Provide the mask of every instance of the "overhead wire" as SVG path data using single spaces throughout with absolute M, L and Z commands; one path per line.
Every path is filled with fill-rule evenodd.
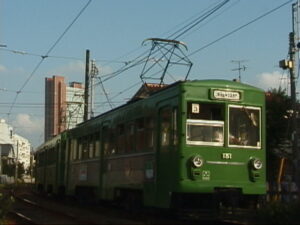
M 54 42 L 45 54 L 41 56 L 41 59 L 34 68 L 33 70 L 25 81 L 21 86 L 19 90 L 17 91 L 12 104 L 8 112 L 8 120 L 10 115 L 19 95 L 23 90 L 28 83 L 36 72 L 43 62 L 53 50 L 65 35 L 77 20 L 82 14 L 92 1 L 93 0 L 88 0 L 88 1 L 71 22 L 65 29 L 55 42 Z
M 229 2 L 229 0 L 225 0 L 208 11 L 203 14 L 205 15 L 202 15 L 198 18 L 191 22 L 191 25 L 188 24 L 188 25 L 180 29 L 170 36 L 170 37 L 174 36 L 176 37 L 173 37 L 175 40 L 192 29 L 200 23 L 211 15 L 215 13 L 217 10 L 221 8 Z M 180 34 L 177 34 L 178 32 Z M 175 36 L 176 33 L 177 35 Z
M 33 56 L 42 58 L 46 58 L 65 59 L 76 60 L 80 61 L 84 61 L 86 59 L 82 58 L 73 56 L 63 56 L 51 55 L 47 55 L 47 57 L 45 57 L 45 55 L 19 50 L 10 49 L 6 48 L 0 48 L 0 51 L 4 51 L 9 52 L 16 54 L 24 55 L 24 56 L 28 55 L 29 56 Z M 96 59 L 93 61 L 98 62 L 116 63 L 124 64 L 128 64 L 130 62 L 126 61 L 103 59 Z
M 213 17 L 207 20 L 207 21 L 200 25 L 196 27 L 191 31 L 185 35 L 181 37 L 181 40 L 183 40 L 187 37 L 189 36 L 196 31 L 202 28 L 206 25 L 214 20 L 225 12 L 232 8 L 233 7 L 241 1 L 242 0 L 237 0 L 233 2 L 231 3 L 233 4 L 231 4 L 227 7 L 222 10 Z
M 268 11 L 257 17 L 242 25 L 234 29 L 227 33 L 212 41 L 198 49 L 187 55 L 189 57 L 196 54 L 205 49 L 222 40 L 237 32 L 250 25 L 271 14 L 283 7 L 292 2 L 292 0 L 289 0 L 278 6 Z M 126 88 L 124 91 L 120 92 L 121 93 L 123 93 L 128 90 Z M 114 96 L 114 98 L 116 97 L 118 96 Z M 137 85 L 138 83 L 134 84 Z M 119 95 L 121 94 L 117 94 Z
M 128 70 L 146 62 L 147 58 L 146 56 L 148 52 L 148 50 L 144 51 L 144 52 L 134 59 L 129 61 L 123 66 L 117 70 L 111 73 L 105 74 L 101 76 L 102 78 L 98 77 L 99 81 L 100 82 L 95 83 L 94 86 L 101 85 L 103 90 L 104 85 L 103 83 L 119 75 Z M 175 32 L 174 32 L 166 38 L 170 38 L 174 35 L 180 32 L 184 29 L 187 29 L 187 27 L 195 22 L 204 16 L 202 13 L 207 11 L 209 8 L 211 11 L 211 8 L 215 7 L 216 4 L 212 4 L 207 8 L 201 11 L 201 13 L 199 17 L 199 13 L 189 18 L 183 22 L 176 26 L 177 27 L 186 24 L 186 25 L 182 27 Z M 118 60 L 138 50 L 141 47 L 139 47 L 120 57 L 115 60 Z M 137 85 L 141 83 L 142 82 L 138 82 L 126 89 L 125 91 L 127 91 L 131 89 Z M 174 79 L 169 73 L 168 75 L 173 79 Z M 106 95 L 106 99 L 108 100 L 108 95 Z M 222 4 L 228 0 L 226 0 L 221 3 Z M 168 32 L 164 32 L 166 33 L 170 32 L 169 30 Z M 104 78 L 104 77 L 106 78 L 102 80 L 103 77 Z M 196 19 L 193 18 L 197 17 L 196 18 Z
M 174 29 L 187 23 L 190 24 L 193 22 L 195 17 L 199 18 L 199 13 L 202 13 L 213 7 L 216 3 L 214 3 L 212 4 L 206 8 L 197 13 L 191 17 L 187 19 L 179 24 L 171 28 L 169 31 L 165 32 L 158 36 L 162 36 L 170 32 Z M 141 46 L 132 50 L 117 58 L 116 59 L 108 61 L 108 64 L 105 64 L 104 66 L 109 64 L 110 62 L 110 61 L 114 62 L 115 61 L 119 61 L 119 59 L 126 57 L 131 54 L 135 52 L 141 48 Z M 139 58 L 144 55 L 147 54 L 148 50 L 147 50 L 137 57 L 135 59 L 127 61 L 120 61 L 123 62 L 128 62 L 125 64 L 129 64 L 134 62 Z M 182 28 L 179 28 L 181 29 L 175 32 L 174 31 L 174 36 L 177 32 L 181 31 Z M 166 37 L 171 39 L 172 35 L 170 35 Z M 186 26 L 185 24 L 184 28 Z M 95 61 L 97 61 L 96 59 Z
M 188 56 L 191 56 L 199 52 L 216 43 L 239 31 L 248 26 L 254 23 L 263 18 L 276 11 L 288 4 L 292 2 L 294 0 L 290 0 L 268 11 L 246 23 L 236 28 L 229 32 L 214 40 L 205 45 L 189 54 Z
M 278 6 L 268 11 L 257 17 L 242 25 L 234 29 L 227 33 L 212 41 L 198 49 L 187 55 L 189 57 L 196 54 L 205 49 L 222 40 L 239 31 L 252 24 L 278 10 L 283 7 L 292 2 L 292 0 L 289 0 Z
M 270 14 L 291 2 L 293 0 L 289 0 L 281 5 L 267 12 L 260 16 L 241 26 L 231 31 L 209 43 L 194 51 L 190 54 L 187 56 L 191 56 L 198 53 L 199 52 L 214 44 L 231 35 L 251 24 L 266 16 Z M 104 75 L 104 76 L 108 77 L 105 79 L 101 81 L 104 82 L 112 78 L 129 69 L 144 62 L 145 58 L 140 59 L 138 59 L 142 57 L 144 53 L 137 57 L 133 60 L 129 61 L 125 66 L 113 73 Z M 19 92 L 15 95 L 18 96 L 23 89 L 36 71 L 45 58 L 50 57 L 51 57 L 49 54 L 58 43 L 59 41 L 63 36 L 66 32 L 66 30 L 52 46 L 45 55 L 41 56 L 42 57 L 41 62 L 37 65 L 24 84 L 17 92 Z M 189 32 L 192 28 L 192 26 L 189 30 L 188 26 L 185 30 Z M 134 63 L 131 65 L 129 64 Z M 10 112 L 8 113 L 11 113 L 11 109 Z M 197 24 L 199 24 L 198 21 Z M 138 60 L 137 62 L 135 61 Z
M 230 1 L 229 0 L 225 0 L 220 3 L 214 6 L 206 12 L 202 14 L 195 19 L 194 19 L 190 22 L 176 31 L 172 34 L 167 37 L 168 39 L 173 38 L 171 39 L 176 39 L 183 35 L 196 26 L 201 22 L 208 18 L 208 17 L 221 8 L 226 4 Z M 143 63 L 147 60 L 147 52 L 149 51 L 145 51 L 133 60 L 129 61 L 132 62 L 128 65 L 123 66 L 123 67 L 118 70 L 108 74 L 102 75 L 104 77 L 108 77 L 104 80 L 101 81 L 104 82 L 110 79 L 115 77 L 120 74 L 134 67 Z M 152 53 L 155 54 L 160 50 L 157 50 Z M 101 83 L 99 82 L 94 84 L 97 85 Z M 172 36 L 177 35 L 174 37 Z
M 167 37 L 167 39 L 176 39 L 188 32 L 193 28 L 206 19 L 214 13 L 220 9 L 229 2 L 229 0 L 225 0 L 217 4 L 211 5 L 208 10 L 206 10 L 203 14 L 203 11 L 201 11 L 201 15 L 194 19 L 192 21 L 180 28 L 176 31 Z M 132 68 L 143 63 L 147 60 L 148 57 L 147 51 L 146 51 L 130 62 L 134 63 L 128 66 L 126 65 L 120 69 L 109 74 L 102 75 L 102 77 L 107 77 L 103 80 L 100 80 L 100 81 L 94 84 L 94 86 L 99 85 L 103 85 L 103 82 L 107 81 Z M 141 83 L 142 82 L 138 82 L 121 92 L 122 93 L 131 89 Z M 159 50 L 155 50 L 152 54 L 155 54 L 159 52 Z M 174 79 L 171 75 L 167 73 L 172 79 Z M 115 95 L 114 97 L 110 99 L 112 99 L 116 97 Z M 119 92 L 119 94 L 117 96 L 121 94 Z

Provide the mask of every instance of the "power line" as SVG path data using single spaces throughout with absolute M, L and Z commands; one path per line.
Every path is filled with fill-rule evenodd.
M 41 56 L 41 59 L 37 64 L 31 73 L 25 81 L 21 87 L 16 93 L 15 97 L 11 106 L 8 113 L 8 118 L 11 113 L 12 109 L 13 109 L 19 95 L 31 79 L 43 62 L 57 45 L 64 36 L 77 20 L 85 10 L 91 2 L 93 0 L 89 0 L 79 12 L 69 25 L 52 45 L 46 53 L 45 55 Z
M 211 42 L 196 50 L 189 54 L 188 57 L 193 55 L 203 50 L 220 41 L 233 34 L 259 20 L 278 10 L 288 4 L 292 2 L 292 0 L 290 0 L 268 11 L 260 16 L 259 16 L 243 25 L 240 26 L 220 37 Z M 110 99 L 112 99 L 122 94 L 128 90 L 129 89 L 126 89 L 120 92 L 112 98 Z M 130 89 L 135 86 L 139 84 L 141 82 L 138 82 L 131 86 Z
M 290 0 L 272 9 L 250 21 L 245 24 L 242 25 L 216 39 L 213 41 L 194 51 L 187 56 L 191 56 L 199 52 L 216 43 L 224 39 L 233 34 L 257 21 L 274 12 L 278 10 L 288 4 L 292 2 L 292 0 Z
M 170 32 L 174 29 L 184 24 L 188 23 L 188 24 L 176 31 L 172 34 L 167 37 L 167 38 L 171 38 L 174 35 L 179 32 L 184 28 L 195 21 L 195 16 L 198 20 L 199 16 L 199 13 L 201 13 L 200 15 L 202 16 L 202 13 L 206 11 L 214 6 L 216 4 L 213 4 L 206 8 L 207 9 L 202 10 L 196 14 L 189 18 L 177 25 L 173 27 L 168 31 L 163 33 L 163 34 L 158 35 L 159 37 L 164 35 Z M 131 54 L 135 52 L 141 48 L 142 47 L 138 47 L 113 60 L 109 60 L 113 62 L 116 61 L 117 61 L 118 63 L 119 59 L 126 57 Z M 146 54 L 147 54 L 148 51 L 145 51 L 139 56 L 134 59 L 135 60 L 125 61 L 125 66 L 132 63 L 138 59 L 139 58 Z M 104 66 L 109 64 L 110 62 L 108 64 L 102 65 Z M 98 61 L 96 60 L 95 60 L 96 62 Z
M 183 35 L 196 26 L 201 22 L 202 22 L 222 7 L 229 2 L 229 0 L 225 0 L 210 9 L 196 18 L 197 19 L 194 19 L 186 25 L 182 27 L 169 36 L 168 38 L 171 38 L 176 39 Z M 106 74 L 101 78 L 106 77 L 106 78 L 102 80 L 102 81 L 95 84 L 96 85 L 101 85 L 101 82 L 104 82 L 119 75 L 120 74 L 134 67 L 143 63 L 147 60 L 147 52 L 149 51 L 146 51 L 140 55 L 133 60 L 132 60 L 126 65 L 122 67 L 116 71 L 108 74 Z M 158 49 L 152 53 L 153 55 L 160 51 Z
M 25 56 L 33 56 L 43 58 L 47 58 L 64 59 L 68 59 L 75 60 L 84 61 L 84 59 L 79 57 L 71 56 L 64 56 L 48 55 L 46 56 L 41 54 L 35 53 L 19 50 L 9 49 L 5 48 L 5 49 L 0 48 L 0 51 L 4 51 L 8 52 Z M 103 62 L 114 63 L 127 64 L 130 62 L 126 61 L 113 60 L 105 59 L 95 59 L 95 62 Z
M 181 36 L 186 33 L 190 30 L 196 26 L 204 20 L 214 13 L 219 9 L 221 8 L 229 2 L 229 0 L 226 0 L 217 5 L 213 8 L 209 10 L 199 17 L 186 26 L 182 28 L 178 31 L 171 35 L 171 37 L 177 33 L 180 32 L 179 34 L 174 37 L 175 40 L 179 38 Z
M 233 34 L 250 25 L 255 22 L 256 22 L 261 19 L 278 10 L 288 4 L 292 2 L 292 0 L 290 0 L 270 10 L 263 14 L 248 22 L 247 23 L 240 26 L 225 34 L 209 43 L 194 51 L 188 55 L 186 56 L 189 57 L 205 49 L 222 40 Z
M 196 31 L 197 31 L 202 28 L 206 25 L 211 22 L 218 17 L 228 10 L 233 7 L 241 1 L 242 0 L 237 0 L 235 1 L 226 8 L 225 7 L 222 11 L 221 9 L 220 12 L 213 17 L 207 20 L 208 21 L 204 23 L 191 31 L 187 34 L 182 37 L 181 40 L 183 40 L 188 36 Z

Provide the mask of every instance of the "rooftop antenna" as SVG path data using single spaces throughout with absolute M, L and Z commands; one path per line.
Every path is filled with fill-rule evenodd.
M 166 73 L 174 79 L 168 70 L 173 65 L 184 66 L 188 67 L 184 80 L 186 80 L 193 64 L 188 58 L 183 51 L 183 49 L 187 51 L 187 47 L 185 43 L 175 40 L 164 39 L 158 38 L 147 38 L 142 43 L 143 46 L 147 42 L 151 41 L 152 46 L 147 57 L 140 76 L 141 80 L 145 84 L 147 79 L 155 80 L 159 80 L 160 85 L 164 84 Z M 149 72 L 149 71 L 154 72 L 155 68 L 157 70 L 156 66 L 160 69 L 153 74 L 146 76 Z M 161 73 L 160 77 L 155 77 L 155 75 Z
M 246 66 L 241 64 L 242 63 L 247 61 L 249 60 L 231 60 L 232 63 L 237 63 L 238 65 L 238 67 L 231 70 L 234 71 L 238 71 L 238 79 L 240 83 L 241 81 L 241 72 L 242 70 L 245 71 L 247 67 Z

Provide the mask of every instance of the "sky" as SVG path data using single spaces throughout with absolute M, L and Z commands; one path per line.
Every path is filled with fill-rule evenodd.
M 141 84 L 140 76 L 143 64 L 131 68 L 110 79 L 106 79 L 111 74 L 129 65 L 142 54 L 148 53 L 152 43 L 143 41 L 148 38 L 175 38 L 171 35 L 199 16 L 224 0 L 154 0 L 150 1 L 142 0 L 76 0 L 0 0 L 0 46 L 7 45 L 0 48 L 0 116 L 13 126 L 15 132 L 29 140 L 35 148 L 44 140 L 44 95 L 45 77 L 56 75 L 65 76 L 67 82 L 84 82 L 85 53 L 88 48 L 92 59 L 94 59 L 99 71 L 98 76 L 103 80 L 104 91 L 100 85 L 95 85 L 95 113 L 99 114 L 110 109 L 104 94 L 105 89 L 113 107 L 123 104 L 137 91 Z M 226 79 L 230 80 L 238 78 L 237 61 L 241 59 L 241 65 L 246 67 L 241 72 L 241 81 L 266 90 L 279 87 L 288 88 L 287 79 L 287 72 L 279 68 L 278 61 L 288 56 L 288 35 L 292 30 L 292 1 L 282 0 L 230 0 L 224 6 L 187 32 L 176 39 L 186 44 L 187 50 L 182 48 L 184 53 L 193 64 L 188 79 Z M 170 82 L 184 78 L 187 69 L 174 66 L 167 77 Z M 288 4 L 248 25 L 245 25 L 284 3 Z M 243 26 L 244 27 L 229 35 L 225 35 Z

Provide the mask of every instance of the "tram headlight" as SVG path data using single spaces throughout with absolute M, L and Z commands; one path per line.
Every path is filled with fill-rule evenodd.
M 252 165 L 255 170 L 259 170 L 263 167 L 263 163 L 260 159 L 254 158 L 256 159 L 252 159 Z
M 204 162 L 203 158 L 199 155 L 195 155 L 197 156 L 192 157 L 192 162 L 194 166 L 198 168 L 202 166 L 203 166 Z

